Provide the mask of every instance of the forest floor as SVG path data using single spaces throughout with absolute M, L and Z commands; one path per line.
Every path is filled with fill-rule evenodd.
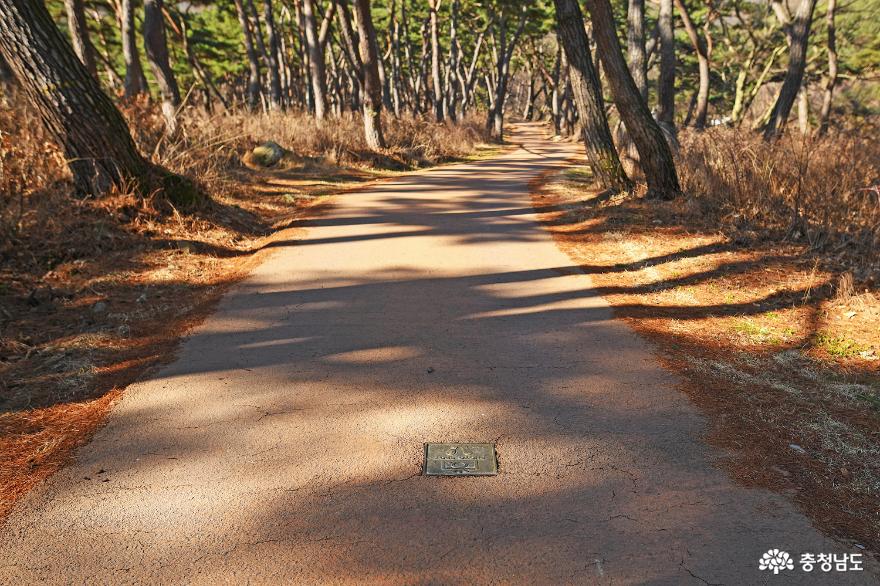
M 590 275 L 599 292 L 613 305 L 616 315 L 654 343 L 664 364 L 681 375 L 683 389 L 709 418 L 709 441 L 731 455 L 724 465 L 742 483 L 778 491 L 793 499 L 818 527 L 859 547 L 880 551 L 880 368 L 880 298 L 874 285 L 854 282 L 834 252 L 812 252 L 802 245 L 772 243 L 753 237 L 743 240 L 719 233 L 718 227 L 699 223 L 688 210 L 688 197 L 665 203 L 626 195 L 609 197 L 592 189 L 589 168 L 577 166 L 547 175 L 535 187 L 533 203 L 561 247 Z
M 41 234 L 33 234 L 0 269 L 0 453 L 0 519 L 4 518 L 17 499 L 68 461 L 74 449 L 88 441 L 128 384 L 143 377 L 148 370 L 172 359 L 179 338 L 208 315 L 221 294 L 261 260 L 275 238 L 289 238 L 298 221 L 322 213 L 330 198 L 404 173 L 359 165 L 340 165 L 289 155 L 271 169 L 248 164 L 229 170 L 228 188 L 193 212 L 157 211 L 152 202 L 129 196 L 72 202 L 61 190 L 47 190 L 38 205 L 44 215 Z M 498 147 L 481 145 L 469 159 L 478 159 L 498 153 Z M 53 258 L 71 258 L 75 261 L 54 263 Z M 56 265 L 51 271 L 39 270 L 48 263 Z

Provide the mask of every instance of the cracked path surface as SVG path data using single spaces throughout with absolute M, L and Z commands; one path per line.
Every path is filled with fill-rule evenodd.
M 230 291 L 214 314 L 184 342 L 177 361 L 128 390 L 105 426 L 71 464 L 23 500 L 1 530 L 0 583 L 435 583 L 753 584 L 758 583 L 873 582 L 867 573 L 769 575 L 756 569 L 759 556 L 771 546 L 793 552 L 847 552 L 846 546 L 823 537 L 781 496 L 735 486 L 712 463 L 713 453 L 699 440 L 704 421 L 675 388 L 676 378 L 658 366 L 646 344 L 617 320 L 583 275 L 536 222 L 529 202 L 528 181 L 576 152 L 577 147 L 544 141 L 537 127 L 522 126 L 514 138 L 526 147 L 491 160 L 438 168 L 341 197 L 329 215 L 309 221 L 304 237 L 286 242 L 244 282 Z M 501 473 L 495 477 L 443 478 L 419 476 L 424 441 L 497 441 Z

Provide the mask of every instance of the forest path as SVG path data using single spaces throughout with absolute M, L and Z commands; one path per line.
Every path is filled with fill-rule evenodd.
M 780 496 L 736 486 L 711 464 L 712 454 L 699 439 L 704 423 L 640 339 L 621 323 L 537 222 L 529 201 L 529 181 L 577 152 L 577 146 L 547 142 L 540 127 L 523 124 L 513 136 L 526 147 L 489 160 L 437 168 L 339 197 L 331 213 L 308 222 L 304 238 L 276 243 L 277 251 L 222 300 L 215 314 L 189 336 L 174 363 L 128 389 L 106 425 L 68 466 L 20 502 L 1 531 L 0 583 L 236 583 L 652 583 L 786 583 L 785 577 L 757 571 L 759 555 L 773 546 L 795 553 L 845 551 L 819 533 Z M 436 478 L 419 475 L 424 442 L 497 441 L 501 473 L 493 477 Z M 797 567 L 787 577 L 802 584 L 828 577 L 817 571 L 806 575 Z M 835 575 L 836 583 L 870 578 L 853 572 Z

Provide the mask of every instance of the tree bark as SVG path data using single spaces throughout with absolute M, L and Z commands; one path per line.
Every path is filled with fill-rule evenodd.
M 13 89 L 16 85 L 15 76 L 2 54 L 0 51 L 0 107 L 7 108 L 11 108 L 12 106 L 11 101 Z
M 783 83 L 763 133 L 765 139 L 772 139 L 784 128 L 797 95 L 801 88 L 806 62 L 806 57 L 808 46 L 808 41 L 813 15 L 817 0 L 802 0 L 799 6 L 791 26 L 790 32 L 789 63 Z
M 310 76 L 314 100 L 315 117 L 319 120 L 325 119 L 327 111 L 327 97 L 326 70 L 324 52 L 320 45 L 313 0 L 303 0 L 303 11 L 307 49 L 309 54 Z
M 249 68 L 248 72 L 247 105 L 250 110 L 254 110 L 259 105 L 262 82 L 259 61 L 256 49 L 254 44 L 253 33 L 247 13 L 242 0 L 234 0 L 239 21 L 242 31 L 245 50 L 247 55 Z
M 378 64 L 379 56 L 375 30 L 372 20 L 370 6 L 370 0 L 355 0 L 355 7 L 358 25 L 360 58 L 363 64 L 363 79 L 364 89 L 363 112 L 366 142 L 370 148 L 375 150 L 385 148 L 385 144 L 381 120 L 382 100 L 382 86 L 379 79 Z
M 121 40 L 126 71 L 124 86 L 124 98 L 129 99 L 147 91 L 147 84 L 139 56 L 137 46 L 134 22 L 134 11 L 133 0 L 121 0 L 120 7 Z
M 168 132 L 173 134 L 177 128 L 177 110 L 181 104 L 181 99 L 178 85 L 169 61 L 167 41 L 163 13 L 163 0 L 144 0 L 144 12 L 143 31 L 145 52 L 160 91 L 162 111 L 165 118 Z
M 699 78 L 698 89 L 695 96 L 694 127 L 698 129 L 705 129 L 708 110 L 708 103 L 710 83 L 710 66 L 709 55 L 706 42 L 700 35 L 689 14 L 683 0 L 674 0 L 675 4 L 678 9 L 687 34 L 694 48 L 698 61 Z
M 627 66 L 617 36 L 613 13 L 609 0 L 588 0 L 587 5 L 591 16 L 597 47 L 616 106 L 639 154 L 640 164 L 646 178 L 649 196 L 667 199 L 674 197 L 681 191 L 671 151 L 657 122 L 653 119 L 646 103 L 641 97 Z
M 555 0 L 559 39 L 565 51 L 569 65 L 569 75 L 575 100 L 582 124 L 586 152 L 592 172 L 598 183 L 603 189 L 622 190 L 630 189 L 632 185 L 622 167 L 608 126 L 600 84 L 591 58 L 590 43 L 584 24 L 584 20 L 577 0 Z
M 74 51 L 86 67 L 91 74 L 97 78 L 97 67 L 95 49 L 90 39 L 84 8 L 83 0 L 65 0 L 64 2 L 71 39 Z
M 39 113 L 47 130 L 63 149 L 79 193 L 100 197 L 114 187 L 123 188 L 149 185 L 152 168 L 136 149 L 125 120 L 77 56 L 54 24 L 43 2 L 28 0 L 0 0 L 0 51 L 12 69 L 32 105 Z
M 658 120 L 667 124 L 674 128 L 675 100 L 675 78 L 676 62 L 674 40 L 673 7 L 673 0 L 660 0 L 660 9 L 658 23 L 658 27 L 660 39 L 660 70 L 658 82 Z
M 645 28 L 645 5 L 644 0 L 629 0 L 628 7 L 628 15 L 627 40 L 630 71 L 642 98 L 647 102 L 648 96 L 647 63 Z
M 818 133 L 820 136 L 826 134 L 828 130 L 834 90 L 836 85 L 838 74 L 838 61 L 836 45 L 836 29 L 835 24 L 836 0 L 828 0 L 827 11 L 826 15 L 827 27 L 828 77 L 825 85 L 822 105 L 819 116 L 819 124 Z

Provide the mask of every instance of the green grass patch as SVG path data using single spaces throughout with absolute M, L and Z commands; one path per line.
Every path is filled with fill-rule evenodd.
M 749 319 L 742 319 L 731 327 L 734 332 L 747 337 L 758 343 L 765 344 L 771 344 L 775 345 L 783 343 L 784 339 L 779 336 L 779 333 L 765 326 L 762 326 Z
M 583 182 L 592 182 L 594 178 L 593 172 L 589 166 L 576 166 L 566 169 L 564 172 L 564 176 L 568 181 Z
M 820 332 L 816 335 L 814 345 L 823 349 L 831 355 L 836 357 L 845 358 L 854 357 L 860 353 L 868 350 L 868 347 L 860 344 L 854 340 L 844 337 L 834 336 L 824 332 Z

